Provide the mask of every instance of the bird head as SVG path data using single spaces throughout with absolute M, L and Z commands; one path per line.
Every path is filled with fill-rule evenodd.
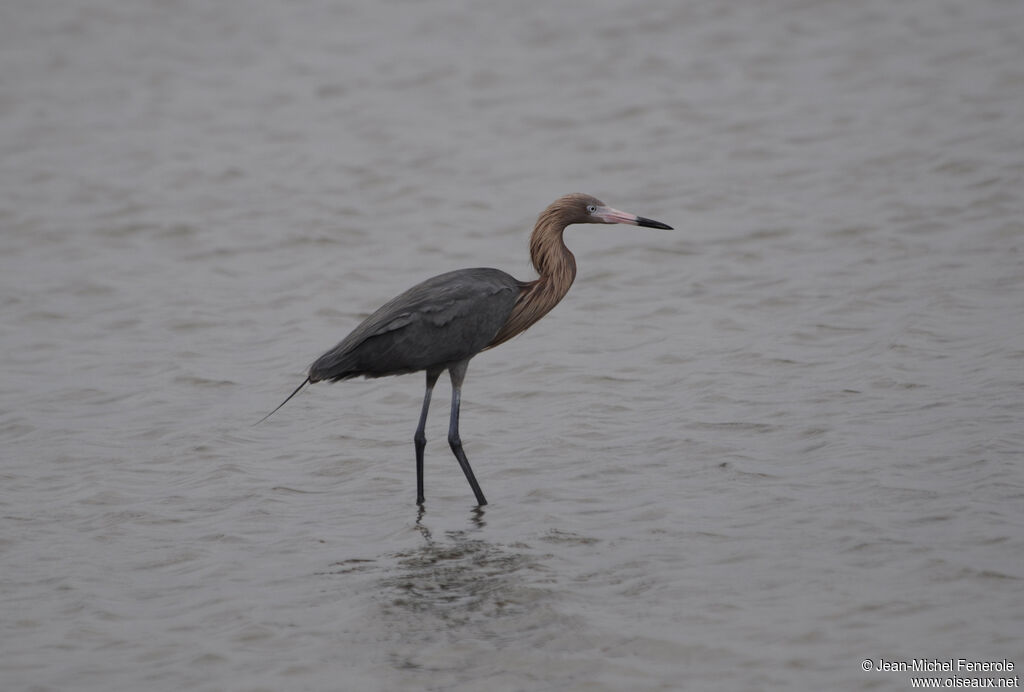
M 566 225 L 581 223 L 620 224 L 626 224 L 663 229 L 672 230 L 672 227 L 660 222 L 616 209 L 605 204 L 597 198 L 581 193 L 573 193 L 564 196 L 555 201 L 546 209 L 542 216 L 555 216 Z

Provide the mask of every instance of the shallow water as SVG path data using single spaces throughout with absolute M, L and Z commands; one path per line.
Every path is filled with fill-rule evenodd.
M 0 382 L 0 600 L 0 683 L 5 690 L 260 690 L 303 689 L 572 690 L 909 689 L 909 673 L 861 671 L 863 659 L 959 658 L 1024 662 L 1024 428 L 1024 41 L 1024 4 L 1011 2 L 524 3 L 225 3 L 7 2 L 0 11 L 0 286 L 4 367 Z M 462 438 L 490 504 L 479 510 L 445 443 L 447 383 L 438 387 L 428 428 L 426 512 L 416 512 L 412 438 L 422 394 L 422 375 L 314 386 L 259 427 L 250 426 L 302 381 L 304 367 L 379 304 L 422 278 L 463 266 L 497 266 L 530 279 L 525 243 L 535 214 L 560 193 L 578 190 L 677 227 L 673 232 L 627 227 L 574 227 L 565 234 L 581 271 L 566 300 L 528 333 L 472 361 L 463 397 Z

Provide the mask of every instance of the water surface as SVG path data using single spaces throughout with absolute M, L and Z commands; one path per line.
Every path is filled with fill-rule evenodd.
M 399 690 L 909 689 L 908 674 L 861 671 L 864 658 L 1010 659 L 1024 666 L 1024 472 L 1024 257 L 1024 4 L 1009 2 L 574 2 L 550 4 L 255 2 L 240 4 L 9 1 L 0 11 L 0 346 L 1 685 L 7 690 Z M 447 383 L 438 387 L 428 428 L 426 512 L 416 511 L 412 437 L 424 385 L 420 375 L 313 387 L 259 427 L 250 427 L 302 380 L 304 367 L 381 303 L 420 279 L 463 266 L 496 266 L 531 279 L 525 244 L 535 215 L 556 196 L 578 189 L 678 230 L 583 226 L 566 232 L 581 272 L 566 300 L 528 333 L 473 360 L 464 392 L 462 438 L 491 505 L 479 510 L 445 443 Z

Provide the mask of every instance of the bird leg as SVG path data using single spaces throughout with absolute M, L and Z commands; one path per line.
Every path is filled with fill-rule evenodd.
M 418 425 L 414 437 L 416 456 L 417 484 L 417 504 L 422 506 L 425 502 L 424 489 L 424 452 L 426 443 L 425 426 L 433 389 L 442 370 L 427 370 L 426 375 L 426 389 Z
M 487 505 L 487 503 L 464 452 L 459 434 L 459 414 L 461 395 L 461 387 L 468 365 L 468 359 L 454 364 L 449 367 L 452 385 L 452 395 L 451 414 L 448 438 L 449 444 L 475 495 L 479 506 Z

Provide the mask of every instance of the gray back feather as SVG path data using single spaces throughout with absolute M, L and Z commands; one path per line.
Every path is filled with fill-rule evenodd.
M 310 369 L 310 381 L 337 380 L 360 376 L 374 377 L 412 372 L 445 365 L 470 358 L 489 344 L 507 319 L 524 285 L 503 271 L 487 268 L 457 270 L 437 276 L 416 285 L 387 303 L 368 317 L 337 345 L 314 362 Z

